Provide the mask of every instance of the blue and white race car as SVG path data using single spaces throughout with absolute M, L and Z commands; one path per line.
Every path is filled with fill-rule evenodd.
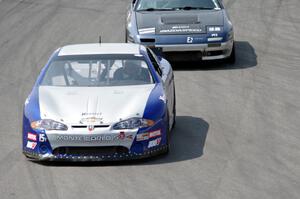
M 171 60 L 177 61 L 186 60 L 212 60 L 223 59 L 230 63 L 235 63 L 234 33 L 232 24 L 221 0 L 133 0 L 129 8 L 127 16 L 125 42 L 138 43 L 155 48 L 158 53 Z
M 23 128 L 23 152 L 26 157 L 41 160 L 94 161 L 137 159 L 151 156 L 166 152 L 169 148 L 169 140 L 170 132 L 175 122 L 175 92 L 173 71 L 170 65 L 165 59 L 157 57 L 149 48 L 136 44 L 81 44 L 62 47 L 55 51 L 46 65 L 42 70 L 33 88 L 24 105 Z

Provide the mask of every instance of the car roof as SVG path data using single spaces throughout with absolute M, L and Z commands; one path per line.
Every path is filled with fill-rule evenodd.
M 146 51 L 145 47 L 138 44 L 126 43 L 93 43 L 89 44 L 80 44 L 68 45 L 61 48 L 57 56 L 81 55 L 88 55 L 107 54 L 132 54 L 137 55 L 141 54 L 141 51 Z

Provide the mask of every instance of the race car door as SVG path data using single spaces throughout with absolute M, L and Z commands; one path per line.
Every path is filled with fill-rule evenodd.
M 174 107 L 175 105 L 175 92 L 174 77 L 171 65 L 169 63 L 166 59 L 162 58 L 158 58 L 152 50 L 148 48 L 148 54 L 152 62 L 152 63 L 157 66 L 154 66 L 158 73 L 160 75 L 163 82 L 165 92 L 166 96 L 166 101 L 168 109 L 169 116 L 169 120 L 170 128 L 171 128 L 173 124 L 171 123 L 174 121 L 175 113 Z

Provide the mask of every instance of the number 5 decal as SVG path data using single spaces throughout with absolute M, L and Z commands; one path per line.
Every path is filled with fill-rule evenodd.
M 46 135 L 44 134 L 40 134 L 39 137 L 39 141 L 42 142 L 46 142 L 47 140 Z
M 187 43 L 193 43 L 193 37 L 187 37 Z

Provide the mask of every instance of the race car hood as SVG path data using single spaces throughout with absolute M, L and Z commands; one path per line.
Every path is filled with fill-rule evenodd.
M 202 11 L 170 11 L 148 12 L 136 12 L 136 18 L 138 30 L 140 34 L 147 33 L 151 33 L 151 30 L 155 31 L 157 35 L 160 33 L 159 30 L 164 29 L 168 29 L 175 25 L 192 25 L 189 27 L 194 29 L 198 27 L 202 30 L 197 33 L 206 33 L 206 26 L 211 25 L 219 26 L 223 26 L 224 21 L 223 12 L 222 10 L 204 10 Z M 178 34 L 182 34 L 179 31 Z
M 62 122 L 66 124 L 89 124 L 88 118 L 92 118 L 104 125 L 109 125 L 116 122 L 133 117 L 142 117 L 143 115 L 147 100 L 154 86 L 155 85 L 141 85 L 137 86 L 104 87 L 90 87 L 86 88 L 74 87 L 62 87 L 40 86 L 39 89 L 39 100 L 41 119 L 51 119 Z

